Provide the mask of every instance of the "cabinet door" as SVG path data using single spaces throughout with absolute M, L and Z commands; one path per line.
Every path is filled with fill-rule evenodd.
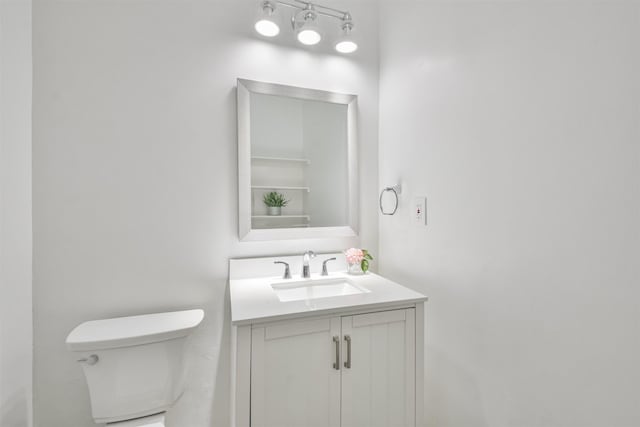
M 342 427 L 398 427 L 415 425 L 415 309 L 405 309 L 343 317 L 342 322 L 343 345 L 342 354 L 343 363 L 341 380 L 342 384 Z M 349 360 L 349 341 L 351 346 Z
M 340 375 L 339 364 L 334 368 L 337 359 L 336 348 L 340 342 L 340 317 L 292 321 L 252 329 L 251 370 L 251 427 L 340 427 Z

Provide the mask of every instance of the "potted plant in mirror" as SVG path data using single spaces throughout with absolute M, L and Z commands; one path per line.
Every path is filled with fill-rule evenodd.
M 276 216 L 281 214 L 281 209 L 286 206 L 289 202 L 284 195 L 275 191 L 271 191 L 263 195 L 263 203 L 267 206 L 268 210 L 268 215 Z

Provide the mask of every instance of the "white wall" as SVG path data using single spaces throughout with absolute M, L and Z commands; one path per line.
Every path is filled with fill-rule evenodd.
M 23 427 L 31 425 L 32 413 L 32 315 L 31 252 L 32 248 L 31 221 L 31 0 L 0 0 L 0 427 Z
M 250 96 L 250 102 L 251 156 L 302 158 L 304 147 L 303 116 L 303 105 L 305 101 L 277 96 L 259 94 L 255 93 Z
M 66 334 L 84 320 L 191 307 L 204 307 L 207 317 L 195 336 L 192 369 L 185 395 L 168 416 L 173 425 L 188 427 L 228 426 L 229 417 L 229 316 L 227 282 L 228 257 L 338 250 L 357 244 L 371 248 L 377 247 L 376 183 L 377 169 L 377 10 L 359 2 L 340 2 L 351 9 L 367 41 L 359 55 L 351 59 L 260 41 L 251 32 L 257 1 L 89 0 L 38 0 L 34 1 L 34 240 L 35 424 L 44 427 L 93 426 L 85 383 L 81 371 L 63 344 Z M 235 86 L 237 77 L 358 94 L 362 151 L 361 239 L 239 243 L 237 235 L 237 178 Z
M 578 1 L 390 2 L 382 2 L 380 37 L 380 185 L 390 185 L 400 178 L 404 185 L 399 215 L 380 218 L 380 271 L 429 295 L 427 322 L 427 409 L 429 426 L 580 426 L 640 426 L 637 388 L 639 383 L 640 243 L 640 3 L 636 1 Z M 410 224 L 408 208 L 412 195 L 427 195 L 429 227 L 419 229 Z
M 311 190 L 308 195 L 308 209 L 311 214 L 310 223 L 312 227 L 347 225 L 349 221 L 348 214 L 349 209 L 348 180 L 348 151 L 347 106 L 343 105 L 329 104 L 322 102 L 304 102 L 304 133 L 305 157 L 311 160 L 307 168 L 307 182 Z M 371 210 L 376 207 L 368 205 Z

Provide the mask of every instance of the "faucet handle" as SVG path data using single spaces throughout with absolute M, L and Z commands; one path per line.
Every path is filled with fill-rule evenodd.
M 283 279 L 290 279 L 291 277 L 290 268 L 288 263 L 281 261 L 274 261 L 274 264 L 284 264 L 285 266 L 284 274 L 283 275 Z
M 322 276 L 326 276 L 328 275 L 327 266 L 327 262 L 336 260 L 336 257 L 332 257 L 323 261 L 322 266 L 322 270 L 321 274 Z

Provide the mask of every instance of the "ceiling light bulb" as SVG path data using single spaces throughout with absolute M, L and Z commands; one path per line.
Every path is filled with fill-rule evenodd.
M 316 30 L 312 29 L 304 29 L 299 32 L 297 36 L 298 40 L 303 44 L 308 45 L 314 45 L 320 42 L 321 36 Z
M 262 9 L 261 16 L 254 26 L 256 31 L 260 34 L 267 37 L 273 37 L 279 34 L 280 30 L 279 26 L 276 21 L 275 6 L 272 2 L 267 0 L 262 3 Z
M 350 53 L 354 52 L 358 49 L 358 45 L 354 42 L 349 40 L 345 40 L 337 43 L 335 47 L 336 51 L 340 52 L 341 53 Z
M 335 47 L 336 51 L 343 53 L 351 53 L 357 50 L 358 46 L 351 35 L 351 32 L 353 28 L 353 24 L 351 20 L 350 15 L 346 15 L 343 22 L 342 27 L 342 34 L 337 41 Z
M 278 25 L 274 22 L 270 20 L 266 19 L 262 19 L 256 22 L 255 27 L 256 31 L 260 34 L 267 37 L 273 37 L 279 34 L 280 30 Z

